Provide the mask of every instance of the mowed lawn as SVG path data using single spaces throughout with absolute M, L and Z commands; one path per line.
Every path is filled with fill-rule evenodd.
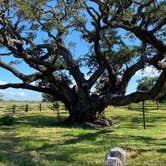
M 148 111 L 146 115 L 147 125 L 147 129 L 143 130 L 142 117 L 142 113 L 138 111 L 121 109 L 110 107 L 107 110 L 107 116 L 111 117 L 117 123 L 112 128 L 96 129 L 85 128 L 77 126 L 73 127 L 67 127 L 59 124 L 58 119 L 62 119 L 66 116 L 65 112 L 60 113 L 61 117 L 57 119 L 55 112 L 41 112 L 37 111 L 21 114 L 16 114 L 14 115 L 16 122 L 11 126 L 0 125 L 0 166 L 102 166 L 104 162 L 105 154 L 112 148 L 117 146 L 123 148 L 127 154 L 127 166 L 166 166 L 166 111 L 162 110 L 154 111 Z

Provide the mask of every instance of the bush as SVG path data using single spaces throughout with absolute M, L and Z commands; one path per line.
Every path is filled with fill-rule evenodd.
M 59 109 L 60 106 L 58 102 L 56 101 L 54 102 L 53 103 L 53 107 L 55 110 Z
M 58 101 L 54 101 L 51 106 L 49 106 L 50 109 L 54 111 L 58 110 L 60 106 Z
M 12 125 L 14 122 L 14 117 L 10 115 L 4 115 L 0 120 L 1 124 L 4 125 Z

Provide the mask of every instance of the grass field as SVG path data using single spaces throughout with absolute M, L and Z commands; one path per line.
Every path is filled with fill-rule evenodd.
M 14 115 L 16 122 L 11 126 L 0 125 L 0 166 L 74 166 L 103 166 L 105 154 L 113 147 L 118 146 L 123 148 L 127 153 L 127 166 L 166 166 L 166 160 L 166 111 L 162 110 L 157 111 L 153 110 L 147 112 L 146 116 L 147 124 L 147 129 L 143 130 L 142 119 L 142 113 L 138 111 L 121 109 L 110 107 L 107 110 L 107 116 L 111 116 L 116 123 L 116 125 L 110 128 L 100 129 L 91 129 L 79 127 L 67 127 L 60 124 L 55 112 L 50 111 L 46 112 L 41 112 L 37 111 Z M 61 120 L 65 117 L 67 113 L 63 112 L 61 114 Z

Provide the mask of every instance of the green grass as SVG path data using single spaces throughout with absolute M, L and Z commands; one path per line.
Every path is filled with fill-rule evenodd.
M 116 121 L 116 125 L 110 128 L 100 129 L 92 129 L 77 127 L 69 127 L 61 125 L 57 120 L 55 112 L 40 112 L 38 111 L 15 115 L 16 123 L 12 126 L 6 126 L 0 125 L 0 166 L 66 166 L 103 166 L 105 154 L 113 147 L 118 146 L 123 148 L 127 153 L 127 166 L 165 166 L 166 160 L 166 125 L 165 121 L 166 117 L 165 112 L 161 110 L 157 111 L 148 111 L 146 115 L 147 123 L 147 129 L 143 130 L 142 119 L 142 113 L 139 111 L 120 109 L 111 107 L 106 110 L 107 116 L 111 116 L 114 121 Z M 62 119 L 67 115 L 64 111 L 60 114 Z

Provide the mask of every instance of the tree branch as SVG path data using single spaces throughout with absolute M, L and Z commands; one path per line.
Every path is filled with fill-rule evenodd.
M 12 66 L 7 64 L 3 62 L 1 58 L 0 59 L 0 66 L 14 74 L 16 77 L 20 78 L 23 82 L 30 83 L 39 79 L 42 78 L 43 74 L 41 72 L 37 72 L 33 74 L 29 75 L 25 75 L 17 70 L 13 67 Z
M 129 82 L 132 76 L 139 70 L 143 68 L 144 68 L 146 56 L 145 54 L 146 50 L 146 44 L 144 43 L 142 43 L 141 56 L 140 60 L 136 63 L 130 67 L 128 68 L 127 69 L 124 73 L 122 77 L 122 80 L 119 85 L 119 90 L 120 94 L 124 94 L 123 95 L 126 93 L 126 89 Z
M 155 27 L 156 28 L 154 28 L 149 32 L 154 33 L 162 28 L 166 23 L 166 17 L 165 17 L 159 21 Z
M 98 67 L 100 68 L 96 70 L 93 74 L 88 80 L 87 83 L 88 81 L 88 88 L 90 89 L 95 83 L 98 79 L 103 73 L 105 69 L 102 67 Z
M 0 56 L 9 56 L 13 54 L 12 52 L 7 52 L 9 53 L 0 53 Z
M 153 88 L 149 91 L 148 92 L 146 91 L 138 91 L 131 94 L 125 96 L 113 94 L 109 94 L 102 96 L 100 96 L 100 100 L 104 103 L 107 104 L 120 106 L 125 105 L 132 103 L 136 103 L 146 100 L 151 100 L 155 98 L 159 93 L 163 87 L 166 81 L 166 71 L 163 71 L 160 75 L 156 83 Z
M 127 25 L 123 23 L 112 23 L 111 21 L 107 21 L 106 24 L 112 28 L 121 28 L 131 32 L 135 34 L 139 39 L 145 43 L 149 43 L 150 44 L 154 47 L 160 52 L 164 52 L 166 51 L 166 47 L 164 43 L 160 40 L 159 41 L 151 31 L 143 30 L 139 27 L 134 27 Z
M 141 58 L 142 59 L 135 64 L 130 67 L 125 71 L 123 75 L 122 80 L 120 83 L 119 87 L 119 91 L 121 94 L 125 94 L 126 90 L 126 89 L 131 78 L 136 72 L 144 67 L 145 63 L 143 59 Z
M 166 70 L 166 61 L 160 61 L 159 60 L 158 65 L 162 70 Z
M 0 85 L 0 89 L 14 88 L 19 89 L 20 88 L 24 89 L 33 90 L 39 92 L 48 93 L 50 90 L 50 88 L 46 88 L 38 87 L 31 85 L 23 83 L 10 83 L 6 84 Z
M 7 64 L 2 61 L 1 56 L 0 58 L 0 66 L 11 72 L 17 77 L 24 81 L 26 80 L 26 76 L 25 75 L 21 73 L 13 67 L 12 66 Z
M 63 45 L 60 43 L 63 43 L 58 41 L 59 39 L 55 42 L 57 42 L 57 47 L 59 52 L 63 57 L 67 64 L 69 70 L 71 74 L 74 78 L 78 86 L 79 87 L 81 88 L 86 81 L 83 74 L 80 70 L 78 65 L 74 59 L 73 58 L 70 51 Z M 61 38 L 60 40 L 62 40 Z

